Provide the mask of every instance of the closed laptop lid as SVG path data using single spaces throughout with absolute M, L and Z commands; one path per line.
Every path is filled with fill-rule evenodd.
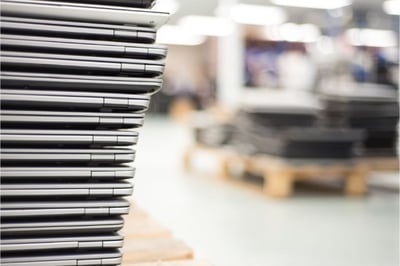
M 28 0 L 3 0 L 1 3 L 1 11 L 3 15 L 10 16 L 18 16 L 36 18 L 59 19 L 106 23 L 132 24 L 135 25 L 144 25 L 157 28 L 161 26 L 167 22 L 169 18 L 169 14 L 165 12 L 154 11 L 145 9 L 107 6 L 83 4 L 64 2 Z
M 146 95 L 127 94 L 107 93 L 84 92 L 62 91 L 40 90 L 20 90 L 2 89 L 2 93 L 13 93 L 17 94 L 19 91 L 19 94 L 36 95 L 40 95 L 63 96 L 78 97 L 80 96 L 93 97 L 93 98 L 102 96 L 104 97 L 127 99 L 150 100 L 150 96 Z
M 35 252 L 27 252 L 23 255 L 7 254 L 2 256 L 0 260 L 2 265 L 12 266 L 21 265 L 56 265 L 72 266 L 81 265 L 119 265 L 121 262 L 121 254 L 119 250 L 112 250 L 93 251 L 69 252 L 47 252 L 42 254 Z
M 115 232 L 119 230 L 123 227 L 124 222 L 122 218 L 117 216 L 117 217 L 87 218 L 83 217 L 71 218 L 68 219 L 64 218 L 56 218 L 50 219 L 46 218 L 36 219 L 30 219 L 29 221 L 18 219 L 3 221 L 1 222 L 2 237 L 21 236 L 27 237 L 28 236 L 35 235 L 43 237 L 43 235 L 50 236 L 52 235 L 57 236 L 63 235 L 68 236 L 75 234 L 93 234 L 91 233 L 101 234 L 107 232 Z
M 52 135 L 97 135 L 112 136 L 116 135 L 121 136 L 138 136 L 138 133 L 134 131 L 121 131 L 117 130 L 113 131 L 105 130 L 46 130 L 24 129 L 1 129 L 0 132 L 1 135 L 9 135 L 20 134 L 41 135 L 45 135 L 43 136 Z
M 10 183 L 3 182 L 0 192 L 3 199 L 19 198 L 26 197 L 34 198 L 57 197 L 110 197 L 115 196 L 119 197 L 131 195 L 133 190 L 133 184 L 121 182 L 107 183 L 67 183 L 63 182 L 59 183 Z
M 30 127 L 40 127 L 38 128 L 51 127 L 76 128 L 99 128 L 103 127 L 108 128 L 136 128 L 142 126 L 144 122 L 144 114 L 120 113 L 94 112 L 69 112 L 47 111 L 7 110 L 0 110 L 0 120 L 3 126 L 8 124 L 8 127 L 22 127 L 26 129 Z
M 59 164 L 74 163 L 88 163 L 92 162 L 105 163 L 123 163 L 132 162 L 135 158 L 135 151 L 132 149 L 114 149 L 110 148 L 96 149 L 48 149 L 38 148 L 34 149 L 18 148 L 2 148 L 1 155 L 1 159 L 3 163 L 3 167 L 7 163 L 18 163 L 18 164 L 30 162 L 45 164 L 55 163 Z
M 82 92 L 70 91 L 33 90 L 2 89 L 1 96 L 2 105 L 6 107 L 21 106 L 26 106 L 42 108 L 48 107 L 75 108 L 83 110 L 88 109 L 99 109 L 103 108 L 120 109 L 124 109 L 134 111 L 144 111 L 148 108 L 151 96 L 147 95 L 123 94 L 101 93 Z
M 383 103 L 398 102 L 398 91 L 394 89 L 389 85 L 369 83 L 340 82 L 334 80 L 324 83 L 324 86 L 320 90 L 322 99 L 335 100 L 339 102 L 364 102 L 377 103 L 381 102 Z
M 62 90 L 91 91 L 96 92 L 100 91 L 109 92 L 123 92 L 136 94 L 137 93 L 153 93 L 159 90 L 162 85 L 162 80 L 157 78 L 148 78 L 103 76 L 85 75 L 71 75 L 67 74 L 43 73 L 17 72 L 7 71 L 2 71 L 1 76 L 1 80 L 3 87 L 26 89 L 41 89 Z
M 129 210 L 129 202 L 122 199 L 112 199 L 108 200 L 72 200 L 68 201 L 64 200 L 42 201 L 41 200 L 35 201 L 26 201 L 22 200 L 14 201 L 3 201 L 1 206 L 2 218 L 4 219 L 11 218 L 34 217 L 57 217 L 61 216 L 65 217 L 72 216 L 102 216 L 121 215 L 128 214 Z
M 83 3 L 94 4 L 103 4 L 113 6 L 122 6 L 133 7 L 148 8 L 154 5 L 156 1 L 154 0 L 73 0 L 69 2 Z
M 108 23 L 103 23 L 99 22 L 93 23 L 81 21 L 60 20 L 54 19 L 45 19 L 35 18 L 23 17 L 7 16 L 5 15 L 0 17 L 0 21 L 2 22 L 1 29 L 7 28 L 9 24 L 2 24 L 6 22 L 21 23 L 26 23 L 26 27 L 34 27 L 32 26 L 41 27 L 35 25 L 39 24 L 44 26 L 48 25 L 53 26 L 69 26 L 79 28 L 90 28 L 92 32 L 96 29 L 116 29 L 128 31 L 135 31 L 137 30 L 156 33 L 158 29 L 147 27 L 141 27 L 135 26 L 131 24 L 127 24 L 115 23 L 116 24 Z
M 124 145 L 131 145 L 136 144 L 138 137 L 138 133 L 133 131 L 97 130 L 40 130 L 18 129 L 1 129 L 0 134 L 0 140 L 3 145 L 9 144 L 18 145 L 53 145 L 57 146 L 62 145 L 117 145 L 115 146 Z
M 307 128 L 293 128 L 288 130 L 284 133 L 288 140 L 302 142 L 302 141 L 307 142 L 333 142 L 337 143 L 346 142 L 361 142 L 365 137 L 365 133 L 363 130 L 353 129 L 347 129 L 341 128 L 337 129 L 333 128 L 313 128 L 315 129 Z
M 103 112 L 79 112 L 57 111 L 48 111 L 26 110 L 3 110 L 5 109 L 1 110 L 0 109 L 1 115 L 12 115 L 10 114 L 16 115 L 27 116 L 31 115 L 44 116 L 52 116 L 61 117 L 66 116 L 89 117 L 104 117 L 108 118 L 117 117 L 121 118 L 140 119 L 144 119 L 145 115 L 144 113 L 123 113 L 117 112 L 119 113 Z M 131 134 L 127 131 L 118 131 L 122 134 Z M 97 132 L 96 130 L 92 130 L 93 133 Z M 77 132 L 76 130 L 70 132 Z M 39 131 L 34 131 L 37 132 Z M 103 131 L 106 132 L 108 131 Z
M 56 36 L 66 38 L 73 38 L 109 40 L 120 40 L 132 42 L 147 43 L 154 43 L 156 36 L 156 29 L 147 27 L 137 27 L 129 25 L 117 24 L 87 23 L 83 22 L 48 19 L 38 19 L 14 17 L 1 16 L 1 33 L 26 34 L 33 34 L 36 36 Z
M 96 208 L 107 207 L 129 207 L 129 201 L 122 199 L 110 199 L 108 200 L 63 200 L 41 201 L 43 200 L 37 201 L 26 201 L 22 200 L 14 201 L 3 201 L 1 205 L 1 210 L 14 210 L 21 209 L 19 210 L 28 209 L 42 209 L 65 208 L 75 208 L 79 207 L 86 208 L 93 208 L 98 207 Z
M 164 46 L 151 44 L 135 44 L 124 42 L 115 42 L 95 40 L 87 40 L 67 38 L 44 37 L 36 36 L 9 34 L 3 34 L 0 42 L 3 49 L 9 49 L 13 50 L 17 49 L 23 51 L 31 51 L 56 53 L 59 52 L 70 54 L 88 54 L 102 56 L 118 56 L 130 58 L 147 59 L 160 59 L 165 58 L 168 49 Z
M 303 92 L 285 91 L 280 91 L 268 89 L 262 89 L 260 90 L 251 90 L 245 91 L 241 97 L 240 103 L 239 105 L 241 110 L 249 113 L 270 114 L 283 114 L 306 115 L 314 115 L 322 110 L 322 105 L 315 96 Z
M 59 54 L 42 53 L 32 52 L 25 52 L 7 51 L 3 51 L 2 56 L 6 57 L 10 56 L 11 57 L 30 59 L 35 58 L 42 58 L 51 60 L 52 59 L 60 59 L 82 61 L 102 62 L 115 63 L 138 64 L 145 65 L 158 65 L 163 66 L 165 65 L 164 61 L 154 60 L 149 60 L 129 58 L 115 57 L 109 57 L 93 56 L 81 55 Z
M 85 235 L 60 236 L 38 237 L 3 237 L 0 241 L 0 249 L 5 252 L 37 250 L 44 250 L 48 251 L 50 250 L 73 249 L 88 249 L 111 248 L 118 248 L 122 247 L 123 241 L 123 236 L 116 234 L 111 233 L 107 234 Z
M 106 73 L 114 75 L 124 74 L 125 75 L 145 77 L 156 77 L 163 74 L 165 63 L 160 61 L 113 57 L 86 56 L 80 55 L 37 53 L 24 52 L 20 51 L 7 51 L 3 50 L 1 60 L 3 70 L 20 71 L 27 72 L 38 71 L 45 71 L 53 73 L 87 74 Z
M 2 179 L 16 179 L 21 178 L 28 179 L 26 178 L 39 179 L 52 179 L 60 178 L 75 179 L 79 178 L 84 179 L 122 179 L 133 178 L 136 169 L 128 166 L 104 167 L 76 167 L 70 166 L 72 167 L 2 167 L 0 168 Z

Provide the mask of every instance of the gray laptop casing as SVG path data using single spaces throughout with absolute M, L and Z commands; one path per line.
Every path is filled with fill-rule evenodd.
M 135 94 L 151 93 L 152 94 L 158 91 L 162 85 L 162 80 L 157 78 L 139 78 L 135 77 L 111 76 L 77 75 L 62 74 L 18 72 L 1 71 L 1 80 L 3 88 L 34 89 L 69 90 L 93 92 L 128 93 Z
M 52 235 L 56 235 L 65 234 L 65 235 L 77 233 L 82 234 L 96 233 L 115 232 L 121 229 L 123 226 L 124 220 L 120 217 L 103 217 L 101 218 L 94 218 L 86 219 L 82 218 L 68 219 L 62 218 L 50 220 L 43 219 L 28 221 L 5 221 L 1 223 L 2 236 L 25 235 L 23 236 L 34 235 L 43 236 L 43 234 Z
M 129 128 L 136 128 L 142 126 L 144 122 L 144 114 L 120 113 L 92 112 L 72 112 L 42 111 L 10 110 L 0 110 L 0 120 L 3 126 L 6 125 L 12 125 L 6 127 L 11 128 L 15 126 L 27 128 L 32 127 L 48 127 L 81 128 Z M 119 135 L 125 134 L 121 131 L 117 134 Z M 107 133 L 109 136 L 111 133 Z
M 3 201 L 1 205 L 1 219 L 30 217 L 34 218 L 45 217 L 58 217 L 81 216 L 108 216 L 129 214 L 129 202 L 122 199 L 111 199 L 109 200 L 82 200 L 44 201 L 40 200 L 36 201 L 26 201 L 22 200 L 16 201 Z
M 101 149 L 53 149 L 33 148 L 29 149 L 23 148 L 2 148 L 1 157 L 2 162 L 25 163 L 27 162 L 56 163 L 126 163 L 134 161 L 135 157 L 135 150 L 131 149 L 114 149 L 105 147 Z
M 153 0 L 73 0 L 69 2 L 71 2 L 92 4 L 99 4 L 113 6 L 122 6 L 133 7 L 144 8 L 148 8 L 152 7 L 155 3 L 157 1 Z
M 40 1 L 36 0 L 2 0 L 0 5 L 2 14 L 8 16 L 18 16 L 35 18 L 56 19 L 78 21 L 124 24 L 139 25 L 143 25 L 155 28 L 165 24 L 169 18 L 169 14 L 165 12 L 160 12 L 151 10 L 136 8 L 113 7 L 107 6 L 97 5 L 81 4 L 66 2 Z
M 67 91 L 35 90 L 26 90 L 2 89 L 1 94 L 1 99 L 3 107 L 11 106 L 28 107 L 61 107 L 65 110 L 67 108 L 76 108 L 81 110 L 92 109 L 100 109 L 104 108 L 111 109 L 120 109 L 141 112 L 145 111 L 148 108 L 150 100 L 150 95 L 119 94 Z
M 84 180 L 91 179 L 93 180 L 100 179 L 112 180 L 117 179 L 126 179 L 133 178 L 136 169 L 128 166 L 100 167 L 73 167 L 75 166 L 67 167 L 56 167 L 58 166 L 50 167 L 4 167 L 4 166 L 0 168 L 2 179 L 9 179 L 13 180 L 22 179 L 46 179 L 48 180 L 60 178 L 67 179 L 80 179 Z M 21 184 L 22 187 L 25 184 Z
M 26 145 L 35 146 L 39 145 L 60 146 L 78 146 L 82 145 L 87 146 L 101 146 L 105 145 L 114 146 L 124 146 L 136 144 L 138 139 L 138 133 L 133 131 L 121 131 L 111 130 L 107 131 L 103 130 L 45 130 L 15 129 L 2 129 L 0 132 L 0 140 L 3 145 L 20 145 L 26 147 Z
M 53 73 L 88 74 L 99 74 L 122 75 L 142 77 L 157 77 L 162 75 L 164 71 L 164 67 L 165 63 L 163 61 L 138 59 L 115 57 L 107 57 L 80 55 L 61 54 L 39 53 L 16 51 L 9 51 L 3 50 L 1 59 L 2 69 L 7 71 L 12 70 L 27 72 L 44 71 Z
M 3 50 L 15 50 L 37 52 L 54 53 L 79 54 L 85 55 L 86 54 L 102 56 L 119 57 L 156 60 L 166 58 L 167 50 L 166 46 L 145 44 L 135 44 L 123 42 L 115 42 L 95 40 L 86 40 L 66 38 L 42 37 L 23 35 L 7 34 L 3 34 L 0 43 Z
M 109 40 L 110 41 L 127 41 L 135 43 L 154 43 L 156 38 L 156 29 L 148 27 L 137 27 L 129 25 L 115 24 L 89 23 L 73 21 L 58 20 L 38 19 L 1 16 L 1 33 L 22 34 L 41 36 L 56 36 L 65 38 L 69 38 Z
M 58 252 L 42 254 L 33 253 L 29 255 L 12 255 L 4 256 L 0 259 L 1 265 L 6 266 L 29 266 L 27 265 L 36 266 L 61 266 L 94 265 L 120 265 L 121 261 L 121 254 L 119 250 L 112 250 L 98 251 L 93 251 L 77 252 L 73 254 L 69 252 L 62 253 Z
M 15 238 L 11 237 L 7 238 L 2 238 L 0 241 L 0 250 L 5 252 L 28 251 L 33 251 L 31 250 L 40 251 L 60 250 L 71 249 L 76 250 L 83 249 L 87 250 L 91 249 L 114 248 L 121 248 L 123 244 L 123 236 L 116 234 L 100 234 L 96 235 L 89 235 L 67 236 L 34 237 Z
M 48 183 L 25 183 L 21 184 L 15 183 L 10 184 L 8 183 L 3 183 L 0 192 L 1 198 L 17 198 L 28 197 L 32 198 L 35 197 L 37 198 L 52 197 L 115 197 L 130 196 L 133 191 L 133 184 L 121 182 L 109 183 Z

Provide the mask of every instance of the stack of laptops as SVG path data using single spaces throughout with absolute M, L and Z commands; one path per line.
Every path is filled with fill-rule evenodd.
M 265 154 L 287 158 L 310 159 L 347 159 L 352 157 L 364 134 L 359 130 L 346 129 L 342 128 L 338 129 L 327 128 L 318 126 L 318 118 L 321 108 L 319 102 L 312 98 L 300 95 L 294 95 L 282 93 L 270 93 L 257 93 L 250 97 L 245 97 L 242 102 L 235 123 L 236 129 L 234 140 L 234 144 L 240 152 L 251 154 Z
M 132 165 L 135 157 L 134 146 L 139 138 L 135 129 L 143 125 L 144 117 L 152 95 L 161 88 L 166 47 L 154 44 L 157 28 L 167 22 L 168 14 L 151 10 L 154 0 L 73 0 L 69 1 L 3 0 L 1 4 L 1 87 L 1 190 L 1 265 L 118 265 L 122 262 L 120 250 L 124 237 L 117 232 L 124 226 L 121 216 L 129 212 L 129 202 L 126 197 L 132 195 L 135 169 Z
M 325 109 L 323 119 L 324 123 L 330 127 L 344 127 L 362 129 L 366 130 L 366 137 L 363 146 L 363 150 L 362 154 L 366 156 L 392 156 L 396 154 L 397 132 L 397 128 L 399 117 L 398 96 L 397 91 L 388 86 L 373 84 L 345 85 L 343 89 L 333 89 L 326 88 L 322 94 L 322 98 L 325 104 Z

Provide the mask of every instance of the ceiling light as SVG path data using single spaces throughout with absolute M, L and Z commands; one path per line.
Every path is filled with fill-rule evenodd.
M 335 46 L 333 41 L 332 38 L 331 38 L 327 36 L 321 36 L 318 40 L 316 44 L 317 48 L 321 53 L 326 54 L 330 54 L 334 53 L 335 49 Z
M 229 20 L 222 18 L 208 16 L 204 16 L 190 15 L 191 16 L 186 16 L 179 20 L 178 25 L 195 34 L 209 36 L 223 36 L 228 35 L 232 33 L 234 29 L 234 25 Z
M 300 42 L 308 43 L 311 42 L 316 42 L 319 38 L 320 32 L 317 26 L 312 24 L 304 24 L 284 23 L 286 24 L 279 25 L 267 26 L 265 29 L 265 34 L 268 39 L 274 41 Z
M 350 44 L 356 46 L 380 47 L 395 47 L 397 44 L 395 31 L 386 30 L 368 29 L 361 29 L 353 28 L 346 31 L 346 36 Z
M 302 33 L 302 41 L 307 43 L 310 42 L 316 42 L 319 38 L 321 34 L 319 28 L 316 26 L 312 24 L 303 24 L 301 25 L 300 26 L 300 30 Z
M 231 8 L 230 13 L 231 18 L 235 21 L 242 24 L 257 25 L 269 25 L 280 24 L 287 20 L 287 14 L 281 8 L 275 7 L 256 5 L 241 4 L 237 4 Z
M 400 15 L 400 1 L 398 0 L 388 0 L 383 3 L 383 10 L 387 13 L 393 15 Z
M 281 26 L 280 27 L 279 31 L 281 36 L 283 39 L 284 40 L 290 42 L 295 42 L 299 41 L 301 37 L 301 33 L 299 29 L 299 26 L 293 23 L 286 23 Z
M 362 46 L 363 44 L 363 42 L 361 40 L 361 30 L 359 29 L 348 29 L 345 34 L 350 44 L 356 46 Z
M 300 7 L 305 8 L 326 9 L 335 9 L 340 8 L 351 5 L 351 0 L 271 0 L 271 2 L 277 5 L 286 6 Z
M 172 45 L 176 45 L 193 46 L 202 44 L 205 40 L 205 36 L 196 35 L 179 26 L 165 25 L 160 28 L 157 33 L 157 43 L 167 44 Z
M 176 1 L 178 0 L 157 0 L 155 6 L 154 4 L 153 10 L 158 11 L 169 12 L 167 13 L 173 14 L 177 12 L 179 8 L 179 3 Z

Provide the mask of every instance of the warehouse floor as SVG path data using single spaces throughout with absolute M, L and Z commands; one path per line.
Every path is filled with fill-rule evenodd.
M 364 198 L 349 198 L 334 192 L 323 193 L 304 188 L 292 198 L 284 201 L 274 200 L 254 191 L 219 181 L 211 177 L 213 165 L 209 159 L 200 160 L 197 164 L 208 166 L 202 173 L 184 173 L 182 166 L 182 155 L 186 147 L 192 142 L 190 130 L 163 118 L 148 117 L 141 132 L 136 163 L 138 169 L 136 174 L 134 200 L 162 223 L 171 229 L 177 237 L 186 241 L 194 250 L 197 258 L 207 259 L 219 266 L 286 266 L 290 265 L 303 266 L 358 266 L 395 266 L 399 265 L 399 194 L 393 191 L 374 189 Z M 398 173 L 379 173 L 370 178 L 371 183 L 398 183 Z

